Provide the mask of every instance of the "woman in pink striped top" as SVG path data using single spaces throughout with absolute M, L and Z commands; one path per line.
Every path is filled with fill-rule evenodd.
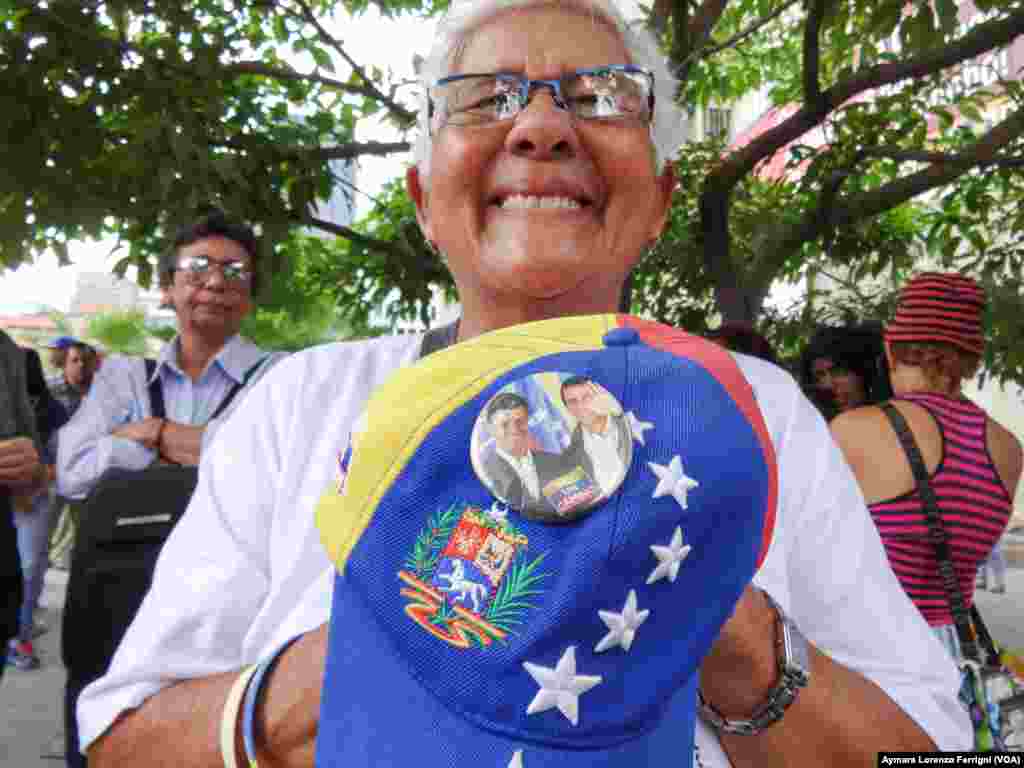
M 984 345 L 981 320 L 985 297 L 977 282 L 957 274 L 923 273 L 911 280 L 902 291 L 895 316 L 885 329 L 885 348 L 895 395 L 890 402 L 906 419 L 924 459 L 949 541 L 952 559 L 966 608 L 972 604 L 976 573 L 1007 526 L 1022 468 L 1021 442 L 961 393 L 962 382 L 975 374 Z M 833 434 L 855 473 L 898 580 L 953 655 L 960 656 L 947 596 L 941 581 L 920 494 L 900 442 L 880 407 L 871 406 L 844 413 L 830 424 Z

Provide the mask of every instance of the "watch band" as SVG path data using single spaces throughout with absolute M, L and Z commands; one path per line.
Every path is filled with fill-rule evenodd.
M 777 617 L 777 645 L 780 649 L 778 661 L 779 678 L 762 705 L 747 719 L 727 719 L 706 701 L 698 688 L 698 712 L 706 722 L 720 732 L 739 735 L 754 735 L 760 733 L 782 718 L 788 708 L 796 699 L 800 690 L 808 684 L 810 676 L 810 655 L 808 642 L 798 628 L 766 591 L 761 590 Z

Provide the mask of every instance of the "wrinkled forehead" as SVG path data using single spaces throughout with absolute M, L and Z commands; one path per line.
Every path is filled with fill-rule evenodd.
M 596 8 L 575 3 L 542 2 L 499 8 L 472 19 L 457 32 L 450 50 L 445 74 L 458 74 L 468 71 L 481 71 L 481 67 L 475 63 L 477 52 L 473 43 L 486 35 L 489 43 L 506 39 L 500 32 L 501 26 L 525 14 L 538 11 L 554 12 L 567 18 L 586 21 L 586 26 L 573 23 L 572 28 L 589 30 L 591 37 L 596 30 L 600 34 L 613 36 L 625 53 L 621 60 L 598 63 L 631 63 L 623 36 L 613 20 Z M 569 24 L 537 25 L 536 38 L 537 46 L 546 49 L 548 59 L 570 61 L 580 48 L 576 36 L 567 34 Z M 503 45 L 487 46 L 488 64 L 485 71 L 523 73 L 527 56 L 537 53 L 516 44 Z M 473 52 L 472 61 L 467 61 L 469 52 Z M 558 73 L 548 72 L 544 76 L 551 76 Z M 551 44 L 556 40 L 557 48 Z

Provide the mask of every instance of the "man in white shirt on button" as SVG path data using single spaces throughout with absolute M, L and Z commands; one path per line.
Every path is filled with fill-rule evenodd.
M 611 398 L 589 379 L 581 376 L 574 376 L 564 381 L 561 386 L 561 397 L 568 411 L 578 421 L 565 455 L 581 466 L 600 487 L 603 496 L 608 496 L 618 488 L 624 475 L 630 454 L 630 433 L 625 417 Z

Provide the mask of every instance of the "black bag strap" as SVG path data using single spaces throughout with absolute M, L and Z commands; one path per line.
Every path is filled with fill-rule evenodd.
M 921 497 L 926 518 L 929 528 L 929 538 L 934 549 L 941 579 L 957 631 L 963 655 L 967 658 L 980 660 L 979 651 L 970 628 L 970 618 L 964 604 L 964 600 L 954 568 L 948 542 L 949 537 L 940 517 L 937 500 L 932 489 L 926 466 L 906 419 L 889 401 L 879 405 L 892 425 L 903 448 L 916 480 L 917 489 Z
M 454 344 L 457 338 L 459 327 L 459 319 L 450 324 L 429 330 L 425 334 L 421 343 L 420 354 L 421 359 L 431 354 Z
M 149 392 L 152 415 L 157 418 L 165 418 L 165 405 L 163 396 L 161 379 L 153 377 L 157 366 L 156 360 L 146 358 L 144 361 Z M 268 356 L 261 358 L 245 372 L 241 382 L 236 382 L 209 418 L 212 420 L 220 416 L 238 393 L 246 386 L 253 375 L 266 360 Z
M 164 419 L 166 414 L 161 381 L 159 377 L 153 377 L 157 367 L 157 361 L 152 359 L 147 358 L 144 361 L 150 399 L 151 412 L 153 417 Z
M 259 360 L 245 372 L 241 382 L 237 382 L 231 389 L 212 414 L 210 420 L 218 418 L 224 411 L 238 393 L 247 385 L 251 378 L 260 367 L 264 363 L 268 356 L 265 356 Z

